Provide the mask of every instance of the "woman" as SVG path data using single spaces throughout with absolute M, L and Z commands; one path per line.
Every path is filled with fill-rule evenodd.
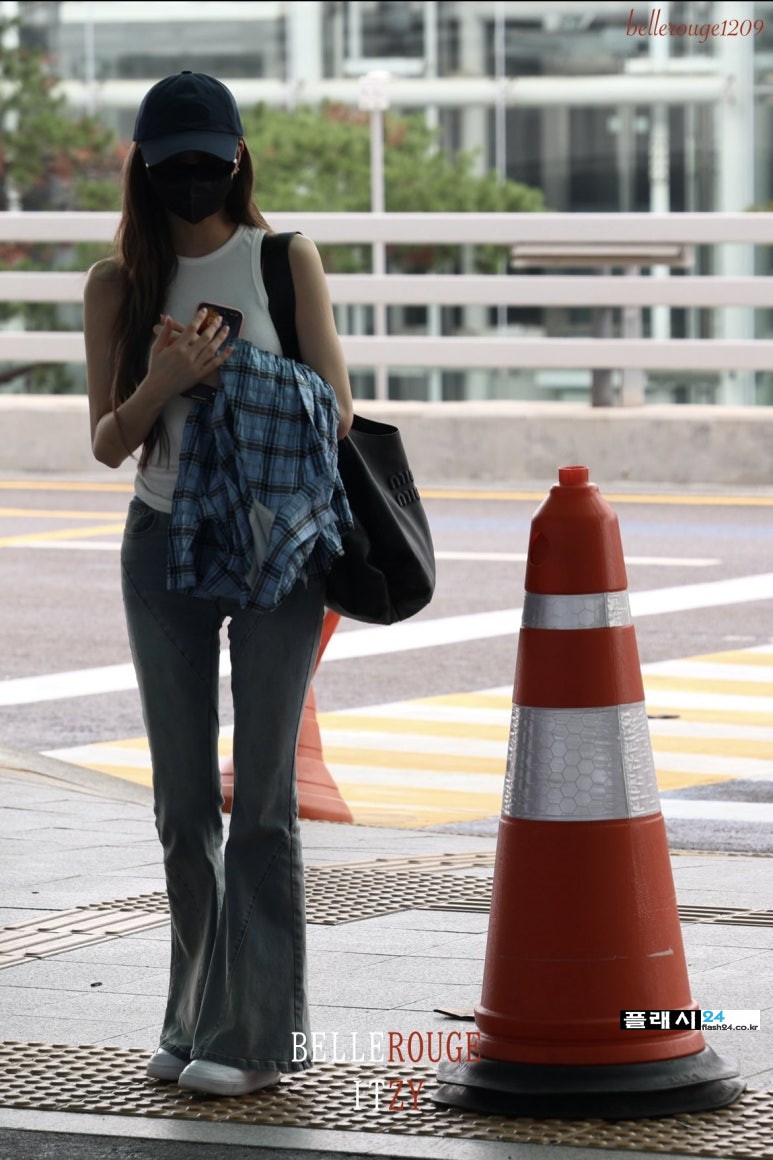
M 252 200 L 252 167 L 234 97 L 220 82 L 206 75 L 186 72 L 163 79 L 148 92 L 139 110 L 125 176 L 124 203 L 115 256 L 92 267 L 85 287 L 85 324 L 92 447 L 98 461 L 115 468 L 141 448 L 122 549 L 122 584 L 128 627 L 152 758 L 156 824 L 162 844 L 172 927 L 170 986 L 160 1045 L 147 1066 L 149 1076 L 212 1094 L 238 1095 L 277 1083 L 281 1074 L 310 1066 L 295 1060 L 293 1033 L 308 1034 L 305 953 L 305 913 L 294 765 L 298 731 L 318 646 L 323 610 L 322 581 L 298 582 L 276 608 L 266 614 L 226 598 L 204 599 L 166 588 L 166 552 L 182 436 L 192 401 L 184 392 L 203 382 L 218 387 L 220 369 L 234 350 L 220 317 L 209 318 L 196 307 L 203 300 L 236 308 L 243 316 L 241 336 L 263 350 L 282 355 L 260 273 L 260 247 L 268 227 Z M 341 439 L 352 421 L 351 391 L 319 256 L 313 244 L 298 234 L 289 249 L 296 294 L 296 323 L 302 359 L 335 390 Z M 219 633 L 227 617 L 231 653 L 236 784 L 229 838 L 223 858 L 221 804 L 217 755 Z

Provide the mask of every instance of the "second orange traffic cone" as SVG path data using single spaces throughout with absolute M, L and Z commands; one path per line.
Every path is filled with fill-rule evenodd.
M 437 1103 L 509 1115 L 626 1118 L 714 1108 L 732 1102 L 744 1088 L 736 1070 L 708 1048 L 700 1030 L 700 1012 L 691 995 L 650 742 L 635 632 L 630 616 L 624 560 L 616 516 L 582 467 L 567 467 L 535 515 L 529 544 L 523 622 L 518 644 L 510 744 L 497 847 L 482 996 L 474 1012 L 480 1034 L 479 1059 L 439 1066 Z M 684 1010 L 679 1026 L 666 1029 L 663 1016 Z M 628 1026 L 621 1013 L 639 1017 Z
M 313 687 L 310 687 L 302 719 L 296 760 L 299 816 L 304 819 L 343 822 L 352 822 L 352 815 L 324 761 L 321 736 L 316 713 L 316 700 Z M 223 810 L 230 813 L 233 800 L 234 772 L 233 756 L 229 754 L 220 759 L 221 787 L 224 801 Z M 315 674 L 326 647 L 341 618 L 337 613 L 327 610 L 324 617 L 321 638 L 314 670 Z
M 300 817 L 311 820 L 353 822 L 353 816 L 324 760 L 321 735 L 317 717 L 315 690 L 310 687 L 301 727 L 297 758 L 298 795 Z M 322 635 L 315 666 L 316 672 L 328 643 L 341 619 L 340 615 L 328 610 L 323 621 Z

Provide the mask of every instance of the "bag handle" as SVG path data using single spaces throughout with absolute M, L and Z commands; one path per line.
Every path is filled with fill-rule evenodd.
M 295 321 L 295 294 L 289 258 L 289 244 L 298 231 L 279 233 L 267 233 L 263 239 L 261 249 L 261 271 L 268 298 L 269 313 L 280 341 L 283 356 L 302 362 Z

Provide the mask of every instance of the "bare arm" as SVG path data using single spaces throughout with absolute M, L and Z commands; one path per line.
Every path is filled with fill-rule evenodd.
M 213 323 L 199 335 L 197 329 L 204 317 L 201 311 L 179 334 L 175 333 L 171 319 L 166 319 L 151 348 L 148 373 L 131 396 L 114 411 L 111 402 L 113 367 L 110 355 L 110 337 L 122 298 L 122 284 L 118 267 L 113 259 L 99 262 L 90 270 L 86 281 L 84 301 L 84 322 L 92 448 L 96 459 L 110 467 L 117 467 L 143 443 L 167 401 L 217 369 L 234 348 L 228 346 L 219 357 L 215 353 L 224 338 L 217 323 Z
M 333 387 L 337 397 L 340 415 L 338 437 L 343 438 L 351 426 L 353 411 L 352 397 L 348 374 L 340 340 L 336 330 L 332 307 L 321 259 L 314 243 L 302 235 L 295 235 L 290 244 L 289 257 L 295 291 L 296 305 L 296 327 L 302 359 Z

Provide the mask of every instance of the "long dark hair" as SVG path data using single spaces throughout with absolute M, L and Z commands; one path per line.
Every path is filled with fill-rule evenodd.
M 116 255 L 123 279 L 123 292 L 111 339 L 111 350 L 114 373 L 111 389 L 111 403 L 114 411 L 131 396 L 147 373 L 149 348 L 153 339 L 153 326 L 159 321 L 170 284 L 177 269 L 177 262 L 166 212 L 151 186 L 139 146 L 134 143 L 127 157 L 124 169 L 122 214 L 115 240 Z M 232 221 L 272 232 L 253 199 L 254 171 L 249 152 L 245 144 L 225 205 L 225 210 Z M 165 438 L 163 424 L 158 420 L 145 439 L 139 465 L 144 466 L 153 448 Z

